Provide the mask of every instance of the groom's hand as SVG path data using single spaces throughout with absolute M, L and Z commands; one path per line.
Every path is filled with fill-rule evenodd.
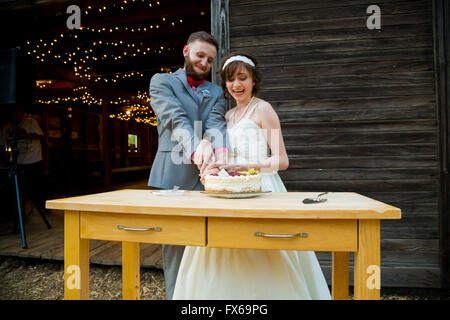
M 210 162 L 215 160 L 214 155 L 213 149 L 211 143 L 207 140 L 202 140 L 198 146 L 194 153 L 193 160 L 194 164 L 196 164 L 198 169 L 201 171 L 204 164 L 209 164 Z
M 220 152 L 215 152 L 215 156 L 208 161 L 205 161 L 202 165 L 201 169 L 200 170 L 200 175 L 203 176 L 205 171 L 209 171 L 210 169 L 217 168 L 221 166 L 226 165 L 228 161 L 228 152 L 226 151 L 222 151 Z
M 217 160 L 217 154 L 216 157 L 216 161 L 212 161 L 208 163 L 209 162 L 204 162 L 200 171 L 200 179 L 203 185 L 204 183 L 204 179 L 206 175 L 213 173 L 217 173 L 221 170 L 218 169 L 220 168 L 225 165 L 226 165 L 226 162 L 223 162 L 222 158 L 219 159 L 221 160 Z
M 216 162 L 217 166 L 224 165 L 228 163 L 228 152 L 226 151 L 222 151 L 220 152 L 216 152 L 215 154 Z

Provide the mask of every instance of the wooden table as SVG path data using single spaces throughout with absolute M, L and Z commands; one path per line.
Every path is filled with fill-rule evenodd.
M 354 299 L 380 299 L 380 219 L 401 219 L 400 209 L 355 193 L 331 193 L 324 196 L 328 201 L 316 204 L 302 204 L 304 198 L 317 196 L 317 192 L 265 193 L 258 197 L 246 199 L 222 199 L 210 197 L 197 191 L 186 191 L 180 196 L 169 197 L 156 195 L 150 190 L 122 190 L 116 191 L 47 201 L 47 208 L 65 210 L 65 243 L 64 247 L 65 267 L 65 299 L 89 299 L 89 239 L 122 241 L 123 277 L 123 299 L 139 299 L 140 278 L 139 271 L 139 243 L 145 243 L 257 249 L 280 249 L 306 251 L 332 251 L 332 299 L 348 299 L 349 273 L 349 252 L 354 252 Z

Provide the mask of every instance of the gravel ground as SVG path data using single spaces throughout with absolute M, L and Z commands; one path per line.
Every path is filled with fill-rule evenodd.
M 5 257 L 0 257 L 0 279 L 2 279 L 0 286 L 0 300 L 62 300 L 64 297 L 64 267 L 63 262 L 45 261 L 33 259 L 25 259 Z M 115 300 L 122 299 L 122 272 L 121 267 L 115 266 L 108 266 L 90 265 L 90 298 L 96 300 Z M 145 268 L 141 270 L 141 299 L 152 300 L 165 300 L 165 290 L 164 279 L 162 270 Z
M 0 286 L 0 300 L 60 300 L 64 298 L 64 287 L 63 262 L 5 257 L 0 257 L 0 279 L 2 279 Z M 100 300 L 115 300 L 122 299 L 121 267 L 115 266 L 90 265 L 90 289 L 91 299 Z M 141 300 L 165 300 L 165 288 L 163 272 L 159 269 L 141 268 Z M 420 290 L 416 289 L 396 288 L 382 288 L 381 300 L 419 300 L 442 299 L 449 300 L 448 294 L 444 295 L 441 291 L 425 289 Z

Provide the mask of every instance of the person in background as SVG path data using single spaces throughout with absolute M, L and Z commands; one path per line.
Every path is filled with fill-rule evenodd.
M 46 193 L 46 184 L 44 172 L 42 149 L 41 141 L 45 136 L 37 120 L 29 114 L 24 112 L 23 108 L 19 106 L 16 111 L 17 127 L 16 131 L 17 149 L 17 167 L 19 187 L 24 216 L 26 217 L 25 206 L 26 200 L 30 200 L 42 216 L 47 227 L 51 228 L 44 215 L 48 211 L 45 209 Z M 14 121 L 10 120 L 3 127 L 1 131 L 3 137 L 1 143 L 7 145 L 11 146 L 14 138 Z

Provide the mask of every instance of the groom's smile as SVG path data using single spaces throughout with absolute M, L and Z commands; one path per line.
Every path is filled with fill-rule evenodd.
M 207 78 L 211 70 L 211 66 L 217 54 L 216 48 L 211 44 L 205 41 L 197 40 L 184 47 L 183 52 L 185 59 L 185 66 L 184 68 L 187 74 L 197 80 L 201 80 Z

